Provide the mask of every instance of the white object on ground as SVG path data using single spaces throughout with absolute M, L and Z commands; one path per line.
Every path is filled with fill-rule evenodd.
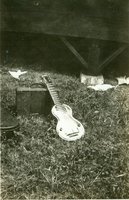
M 95 90 L 98 91 L 105 91 L 112 88 L 115 88 L 117 86 L 113 86 L 109 84 L 97 84 L 99 85 L 91 86 L 89 86 L 87 87 Z
M 104 79 L 103 75 L 98 76 L 94 76 L 86 75 L 82 73 L 80 73 L 81 84 L 82 83 L 83 83 L 87 85 L 97 85 L 104 84 Z
M 129 77 L 127 77 L 123 76 L 125 77 L 120 77 L 116 78 L 118 82 L 118 85 L 125 84 L 129 84 Z
M 23 72 L 20 70 L 16 71 L 9 71 L 9 72 L 14 78 L 19 79 L 20 79 L 19 76 L 24 74 L 28 72 L 27 71 L 23 71 Z

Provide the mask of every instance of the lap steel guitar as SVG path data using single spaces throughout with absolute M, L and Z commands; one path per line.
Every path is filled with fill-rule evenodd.
M 48 75 L 43 75 L 42 78 L 44 81 L 47 87 L 55 105 L 53 106 L 52 110 L 52 114 L 56 117 L 58 122 L 57 123 L 56 130 L 59 136 L 63 139 L 67 141 L 74 141 L 81 138 L 84 135 L 85 131 L 83 126 L 79 121 L 74 118 L 72 114 L 72 110 L 68 105 L 64 104 L 62 104 L 59 98 L 56 90 L 55 89 L 51 79 Z

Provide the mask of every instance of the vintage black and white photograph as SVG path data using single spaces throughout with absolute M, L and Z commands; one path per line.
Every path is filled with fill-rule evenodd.
M 129 199 L 129 0 L 0 0 L 0 100 L 0 123 L 1 143 L 0 186 L 1 184 L 0 196 L 2 200 L 26 200 L 61 199 Z

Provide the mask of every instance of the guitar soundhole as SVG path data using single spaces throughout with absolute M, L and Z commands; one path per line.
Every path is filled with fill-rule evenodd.
M 79 127 L 82 125 L 78 124 L 78 128 Z

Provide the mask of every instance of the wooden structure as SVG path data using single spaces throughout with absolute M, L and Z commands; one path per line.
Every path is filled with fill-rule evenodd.
M 91 71 L 95 71 L 98 73 L 125 50 L 128 48 L 129 40 L 129 0 L 53 0 L 1 0 L 1 18 L 2 22 L 1 25 L 2 31 L 28 32 L 41 33 L 51 35 L 55 35 L 60 38 L 61 42 L 73 53 L 85 69 L 91 68 Z M 67 38 L 67 36 L 72 37 L 77 37 L 89 39 L 93 41 L 90 45 L 87 58 L 84 58 L 71 43 Z M 104 59 L 100 60 L 102 48 L 100 44 L 101 41 L 112 42 L 112 41 L 116 42 L 116 49 Z M 104 45 L 103 48 L 107 48 Z

